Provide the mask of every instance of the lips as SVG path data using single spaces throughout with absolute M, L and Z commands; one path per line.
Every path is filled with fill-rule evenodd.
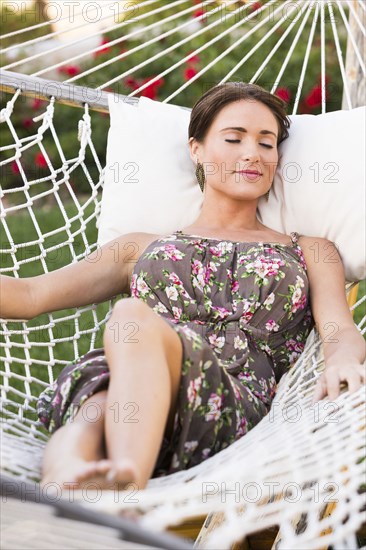
M 261 175 L 263 174 L 257 171 L 247 170 L 242 170 L 244 171 L 240 171 L 237 173 L 246 174 L 257 175 Z

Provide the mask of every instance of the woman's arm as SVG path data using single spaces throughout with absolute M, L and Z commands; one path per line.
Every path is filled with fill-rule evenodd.
M 147 234 L 141 233 L 129 233 L 112 240 L 98 248 L 81 261 L 70 264 L 65 267 L 38 276 L 21 279 L 0 275 L 0 317 L 6 319 L 30 319 L 42 313 L 87 305 L 102 302 L 120 293 L 129 293 L 130 273 L 143 250 Z
M 357 390 L 365 380 L 366 342 L 355 325 L 346 299 L 344 270 L 341 258 L 334 243 L 327 239 L 311 237 L 301 237 L 299 243 L 302 248 L 308 269 L 308 275 L 310 286 L 310 299 L 311 307 L 316 326 L 323 343 L 325 370 L 318 382 L 314 397 L 316 401 L 328 393 L 330 399 L 336 398 L 339 394 L 340 382 L 346 381 L 351 392 Z
M 33 308 L 30 283 L 33 278 L 18 278 L 2 275 L 0 275 L 0 318 L 5 319 L 28 319 L 32 318 Z

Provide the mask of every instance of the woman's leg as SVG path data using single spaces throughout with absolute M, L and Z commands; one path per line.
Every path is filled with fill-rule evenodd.
M 106 405 L 105 434 L 108 458 L 112 461 L 116 474 L 113 479 L 120 483 L 135 482 L 138 489 L 144 488 L 152 474 L 161 445 L 165 429 L 168 437 L 172 431 L 181 374 L 182 346 L 179 336 L 169 324 L 159 317 L 144 302 L 131 298 L 117 302 L 104 333 L 104 349 L 110 372 L 110 382 Z
M 109 390 L 98 392 L 84 402 L 73 421 L 59 428 L 51 437 L 46 447 L 43 462 L 42 485 L 52 482 L 68 487 L 73 482 L 77 489 L 94 481 L 101 488 L 123 488 L 128 482 L 136 482 L 139 489 L 144 488 L 152 473 L 165 431 L 168 437 L 171 435 L 181 374 L 182 348 L 179 336 L 165 321 L 161 319 L 145 304 L 139 300 L 127 298 L 116 303 L 104 334 L 105 352 L 110 372 Z M 95 409 L 100 410 L 98 415 Z
M 93 395 L 84 402 L 73 420 L 58 429 L 51 437 L 46 446 L 43 459 L 42 470 L 42 485 L 53 482 L 60 485 L 83 479 L 86 475 L 89 479 L 93 473 L 98 472 L 102 473 L 108 465 L 105 456 L 104 426 L 107 391 L 105 389 Z

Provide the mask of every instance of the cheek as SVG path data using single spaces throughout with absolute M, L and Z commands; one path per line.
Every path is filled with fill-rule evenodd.
M 278 163 L 278 157 L 279 159 L 278 153 L 277 151 L 273 152 L 272 150 L 269 150 L 268 154 L 266 155 L 264 159 L 264 163 L 267 169 L 270 170 L 274 170 L 276 167 Z
M 209 164 L 210 165 L 214 166 L 217 170 L 221 169 L 225 169 L 225 166 L 230 166 L 231 164 L 230 158 L 226 152 L 226 155 L 223 151 L 222 147 L 216 147 L 210 151 L 208 158 L 210 159 Z

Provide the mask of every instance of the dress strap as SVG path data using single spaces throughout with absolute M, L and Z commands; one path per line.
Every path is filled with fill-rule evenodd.
M 298 238 L 300 237 L 299 233 L 295 232 L 291 232 L 290 234 L 291 238 L 293 244 L 296 245 L 298 244 Z

